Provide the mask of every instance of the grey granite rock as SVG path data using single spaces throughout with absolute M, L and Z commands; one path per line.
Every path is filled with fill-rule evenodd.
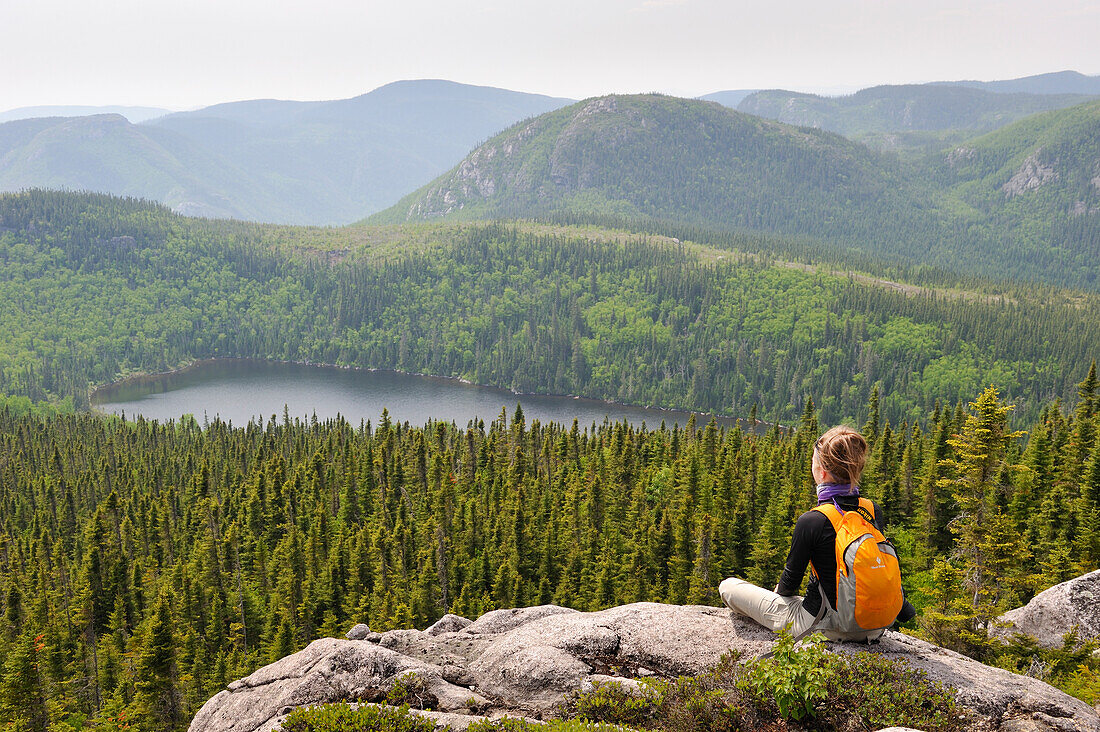
M 471 625 L 472 621 L 466 618 L 453 614 L 448 613 L 439 620 L 424 631 L 429 635 L 441 635 L 445 633 L 456 632 L 460 631 Z
M 367 624 L 359 623 L 349 630 L 345 637 L 349 640 L 363 640 L 370 636 L 372 632 Z
M 342 701 L 353 701 L 390 688 L 397 677 L 410 672 L 419 675 L 437 700 L 438 709 L 445 712 L 468 709 L 468 702 L 488 708 L 491 702 L 472 690 L 447 682 L 440 667 L 425 663 L 374 644 L 328 638 L 315 641 L 301 651 L 261 668 L 248 677 L 234 682 L 204 705 L 190 725 L 191 732 L 253 732 L 270 728 L 271 721 L 296 707 Z
M 579 688 L 582 693 L 591 693 L 601 686 L 608 684 L 616 684 L 626 692 L 635 696 L 644 697 L 646 691 L 645 684 L 636 679 L 615 677 L 602 674 L 592 674 L 587 676 L 583 679 Z
M 191 732 L 258 732 L 269 729 L 294 706 L 363 699 L 386 691 L 402 673 L 420 675 L 442 713 L 471 712 L 541 717 L 553 714 L 567 694 L 587 684 L 609 679 L 609 674 L 646 672 L 663 678 L 703 672 L 732 650 L 744 661 L 772 649 L 774 635 L 750 621 L 715 607 L 638 603 L 596 612 L 582 613 L 552 606 L 488 613 L 461 630 L 433 633 L 410 630 L 386 632 L 378 644 L 332 639 L 317 640 L 302 651 L 263 668 L 210 699 L 191 723 Z M 1037 680 L 996 669 L 906 635 L 888 632 L 878 645 L 832 644 L 828 647 L 839 653 L 875 653 L 902 660 L 955 690 L 958 702 L 982 716 L 987 729 L 1100 731 L 1100 718 L 1092 707 Z
M 1007 612 L 999 620 L 1009 625 L 1008 632 L 1017 631 L 1032 636 L 1045 648 L 1061 647 L 1063 636 L 1075 628 L 1082 639 L 1100 638 L 1100 569 L 1054 586 L 1040 593 L 1026 605 Z
M 417 645 L 425 635 L 423 631 L 412 629 L 398 629 L 396 630 L 391 630 L 381 634 L 379 644 L 383 647 L 400 651 L 407 648 Z
M 498 634 L 510 630 L 533 620 L 556 614 L 576 613 L 579 611 L 553 605 L 546 605 L 524 608 L 504 609 L 487 612 L 463 630 L 469 634 Z

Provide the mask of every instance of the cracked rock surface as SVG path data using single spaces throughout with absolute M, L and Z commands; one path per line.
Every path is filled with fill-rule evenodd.
M 395 630 L 367 640 L 320 639 L 301 651 L 262 668 L 211 698 L 191 722 L 190 732 L 256 732 L 272 730 L 293 707 L 329 702 L 379 698 L 401 674 L 416 673 L 436 700 L 439 724 L 461 729 L 470 712 L 542 718 L 551 716 L 567 694 L 616 669 L 668 677 L 705 672 L 731 650 L 748 659 L 771 650 L 775 635 L 752 622 L 717 607 L 635 603 L 598 612 L 581 612 L 553 606 L 493 611 L 467 625 L 460 617 L 429 631 Z M 1100 717 L 1090 706 L 1037 680 L 994 669 L 940 647 L 891 631 L 877 645 L 829 644 L 835 652 L 870 652 L 898 658 L 955 690 L 959 702 L 985 718 L 987 729 L 1100 731 Z

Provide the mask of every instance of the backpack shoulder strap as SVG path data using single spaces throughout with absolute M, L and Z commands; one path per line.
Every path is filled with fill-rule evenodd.
M 856 511 L 873 526 L 877 526 L 875 520 L 875 510 L 873 502 L 870 499 L 859 497 L 859 505 Z
M 874 504 L 871 500 L 861 497 L 859 500 L 859 506 L 853 511 L 859 516 L 866 521 L 866 527 L 874 538 L 876 542 L 886 542 L 888 541 L 882 531 L 878 526 L 875 520 L 875 508 Z
M 842 516 L 838 509 L 831 503 L 817 505 L 813 510 L 823 514 L 830 522 L 836 532 L 842 519 Z
M 839 524 L 842 518 L 836 507 L 831 504 L 823 504 L 817 506 L 812 510 L 820 513 L 826 517 L 830 522 L 835 532 L 838 530 Z M 810 563 L 810 567 L 813 579 L 821 581 L 811 558 Z M 822 595 L 824 606 L 824 595 Z
M 841 526 L 843 522 L 843 515 L 832 503 L 819 505 L 813 509 L 827 517 L 833 529 L 836 536 L 839 537 L 841 532 Z M 839 576 L 843 562 L 842 550 L 837 544 L 836 553 L 837 571 Z M 826 604 L 824 592 L 822 590 L 822 605 Z M 815 577 L 817 575 L 815 567 Z

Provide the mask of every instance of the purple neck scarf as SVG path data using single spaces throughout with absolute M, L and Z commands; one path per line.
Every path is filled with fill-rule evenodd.
M 823 483 L 816 486 L 817 496 L 819 504 L 831 501 L 840 496 L 859 496 L 859 490 L 858 485 L 847 484 Z

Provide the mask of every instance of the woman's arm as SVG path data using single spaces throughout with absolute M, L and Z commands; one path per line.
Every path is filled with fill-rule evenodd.
M 799 594 L 812 549 L 819 538 L 822 522 L 828 522 L 827 518 L 815 511 L 809 511 L 800 516 L 793 531 L 792 542 L 781 577 L 776 589 L 777 594 L 784 596 L 793 596 Z

